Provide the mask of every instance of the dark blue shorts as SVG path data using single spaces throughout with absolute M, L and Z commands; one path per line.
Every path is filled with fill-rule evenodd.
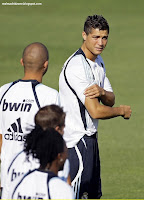
M 98 199 L 102 196 L 101 187 L 100 169 L 100 165 L 99 152 L 97 139 L 96 134 L 92 136 L 87 136 L 85 135 L 78 143 L 75 147 L 71 148 L 68 149 L 69 154 L 70 168 L 70 173 L 73 189 L 74 187 L 75 194 L 77 199 L 86 199 L 84 198 L 93 199 Z

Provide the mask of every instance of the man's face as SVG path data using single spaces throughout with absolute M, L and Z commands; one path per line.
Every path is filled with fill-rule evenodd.
M 93 54 L 95 56 L 96 56 L 102 53 L 102 52 L 106 46 L 107 45 L 108 37 L 108 32 L 107 30 L 103 30 L 95 29 L 92 28 L 91 33 L 90 33 L 87 35 L 84 31 L 83 33 L 83 37 L 85 44 L 85 46 L 89 52 Z

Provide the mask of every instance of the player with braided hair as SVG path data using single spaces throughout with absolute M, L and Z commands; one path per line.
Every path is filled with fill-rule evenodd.
M 60 179 L 57 175 L 59 170 L 63 168 L 64 163 L 67 157 L 67 148 L 62 136 L 54 129 L 50 128 L 50 129 L 43 130 L 41 127 L 36 125 L 36 127 L 26 136 L 26 140 L 24 144 L 24 150 L 27 156 L 31 155 L 35 158 L 39 160 L 40 164 L 39 168 L 29 172 L 21 179 L 13 191 L 10 199 L 74 199 L 74 194 L 72 188 L 65 182 Z
M 24 151 L 20 151 L 14 158 L 11 163 L 8 169 L 7 174 L 6 180 L 5 182 L 5 186 L 2 193 L 2 198 L 4 199 L 8 199 L 10 187 L 15 187 L 15 186 L 17 182 L 17 178 L 21 177 L 26 173 L 29 171 L 39 167 L 39 161 L 31 156 L 30 155 L 28 160 Z M 34 118 L 35 124 L 40 126 L 45 130 L 48 128 L 53 128 L 58 131 L 62 136 L 64 132 L 65 122 L 65 117 L 66 115 L 62 108 L 60 106 L 53 104 L 51 105 L 45 106 L 41 108 L 40 109 L 36 114 Z M 70 168 L 68 159 L 67 159 L 64 165 L 64 169 L 58 172 L 58 176 L 63 180 L 67 181 L 70 185 L 71 183 L 71 182 L 69 174 L 69 168 Z M 34 139 L 34 138 L 35 137 L 31 138 Z
M 38 159 L 40 162 L 40 168 L 44 170 L 46 167 L 48 162 L 50 166 L 52 162 L 57 157 L 58 153 L 64 152 L 64 143 L 63 138 L 55 131 L 51 128 L 48 128 L 44 130 L 39 125 L 35 125 L 37 126 L 32 130 L 30 134 L 27 134 L 25 143 L 24 144 L 24 152 L 25 152 L 27 156 L 32 155 L 32 157 Z M 62 160 L 65 161 L 65 159 Z M 60 139 L 61 141 L 59 141 Z M 63 142 L 61 142 L 62 140 Z M 64 162 L 63 163 L 64 165 Z

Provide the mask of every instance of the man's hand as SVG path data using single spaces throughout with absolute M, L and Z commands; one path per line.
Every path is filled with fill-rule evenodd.
M 113 92 L 111 92 L 107 91 L 100 87 L 96 84 L 95 84 L 91 86 L 86 89 L 84 93 L 85 96 L 91 98 L 89 99 L 100 98 L 101 101 L 104 105 L 112 107 L 115 103 L 115 96 Z
M 84 93 L 85 96 L 91 98 L 92 99 L 93 98 L 97 98 L 105 95 L 105 90 L 97 85 L 98 84 L 95 84 L 91 86 L 86 89 Z
M 130 106 L 124 105 L 120 105 L 121 109 L 122 107 L 123 112 L 122 117 L 125 119 L 129 119 L 131 116 L 132 111 Z

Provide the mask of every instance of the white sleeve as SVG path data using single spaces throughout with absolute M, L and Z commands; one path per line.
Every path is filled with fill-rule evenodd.
M 86 88 L 93 84 L 94 79 L 92 79 L 90 72 L 91 72 L 90 69 L 88 74 L 88 70 L 87 72 L 86 68 L 80 57 L 78 58 L 73 58 L 73 60 L 71 61 L 66 69 L 65 73 L 67 80 L 69 84 L 76 93 L 78 97 L 84 105 L 85 99 L 85 97 L 84 92 Z M 88 75 L 89 77 L 89 78 L 87 77 Z
M 55 104 L 59 106 L 60 106 L 60 100 L 58 91 L 54 90 L 56 91 L 52 93 L 51 97 L 52 97 L 50 101 L 49 93 L 45 99 L 44 103 L 43 101 L 43 106 L 46 106 L 51 104 Z
M 44 106 L 52 104 L 60 105 L 60 103 L 59 94 L 57 90 L 52 90 L 51 95 L 51 97 L 49 93 L 46 93 L 46 97 L 44 101 L 42 106 Z
M 64 164 L 63 170 L 62 170 L 58 172 L 58 176 L 63 180 L 67 181 L 68 175 L 69 175 L 70 167 L 70 163 L 68 159 L 67 158 Z
M 49 190 L 51 199 L 75 199 L 74 193 L 72 187 L 65 182 L 60 179 L 56 177 L 54 178 L 52 178 L 49 182 Z
M 107 77 L 105 77 L 104 82 L 104 88 L 106 91 L 113 92 L 113 90 L 109 80 Z
M 60 102 L 59 93 L 57 93 L 56 101 L 55 104 L 60 106 Z
M 106 70 L 105 65 L 101 56 L 99 54 L 98 59 L 98 61 L 100 65 L 102 64 L 105 76 L 104 78 L 103 87 L 106 91 L 113 92 L 113 90 L 109 80 L 106 75 Z

